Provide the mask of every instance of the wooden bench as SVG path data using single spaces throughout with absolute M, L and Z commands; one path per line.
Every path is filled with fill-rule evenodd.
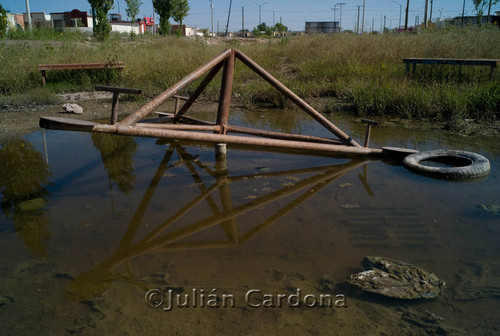
M 126 65 L 125 62 L 115 61 L 116 62 L 100 63 L 88 63 L 66 64 L 38 64 L 38 70 L 41 71 L 42 77 L 42 86 L 46 86 L 46 71 L 53 70 L 68 70 L 91 69 L 104 69 L 109 68 L 113 69 L 118 69 L 121 74 Z
M 490 66 L 490 72 L 489 79 L 492 80 L 494 71 L 497 66 L 498 60 L 494 59 L 458 59 L 436 58 L 404 58 L 402 62 L 406 64 L 406 75 L 409 76 L 410 74 L 410 64 L 413 64 L 412 75 L 415 73 L 417 64 L 433 64 L 456 65 L 460 66 L 460 74 L 461 72 L 461 65 L 467 65 Z

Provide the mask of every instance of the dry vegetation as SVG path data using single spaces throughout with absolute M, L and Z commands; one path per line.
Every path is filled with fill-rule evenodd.
M 459 78 L 457 67 L 420 67 L 414 79 L 405 78 L 402 57 L 500 58 L 500 30 L 496 27 L 460 29 L 452 28 L 415 34 L 357 35 L 345 34 L 330 36 L 308 36 L 277 40 L 269 40 L 263 43 L 226 40 L 144 37 L 131 41 L 129 37 L 117 35 L 102 43 L 91 41 L 86 35 L 76 34 L 67 36 L 50 33 L 33 36 L 13 36 L 0 42 L 0 103 L 36 101 L 45 103 L 54 101 L 54 93 L 71 90 L 91 90 L 94 84 L 108 82 L 141 89 L 151 97 L 164 90 L 223 49 L 230 47 L 239 48 L 296 92 L 305 98 L 318 97 L 325 99 L 325 113 L 339 108 L 333 101 L 340 98 L 351 103 L 358 115 L 387 115 L 447 122 L 450 129 L 462 127 L 465 119 L 488 120 L 500 120 L 500 73 L 496 73 L 492 82 L 488 81 L 488 67 L 472 67 L 465 69 Z M 242 104 L 286 107 L 286 99 L 238 62 L 233 92 Z M 36 64 L 45 63 L 100 62 L 114 60 L 126 61 L 127 67 L 121 79 L 105 71 L 48 72 L 48 88 L 40 90 L 40 76 Z M 217 99 L 221 79 L 216 79 L 204 94 L 206 99 Z

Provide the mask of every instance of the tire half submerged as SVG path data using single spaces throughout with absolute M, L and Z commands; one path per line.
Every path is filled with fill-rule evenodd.
M 468 180 L 483 177 L 489 174 L 490 170 L 490 163 L 488 159 L 481 155 L 470 152 L 458 150 L 433 150 L 429 151 L 425 151 L 409 155 L 402 161 L 405 167 L 415 172 L 422 174 L 444 179 L 463 180 Z M 452 165 L 452 166 L 441 167 L 422 164 L 423 161 L 436 161 Z

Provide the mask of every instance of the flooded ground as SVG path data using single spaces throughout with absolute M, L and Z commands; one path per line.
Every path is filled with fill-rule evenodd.
M 138 334 L 201 335 L 497 335 L 500 306 L 500 168 L 500 149 L 497 138 L 466 138 L 416 127 L 406 129 L 396 122 L 384 121 L 373 131 L 372 147 L 393 146 L 426 149 L 446 148 L 468 150 L 482 154 L 491 161 L 491 175 L 478 182 L 458 183 L 415 175 L 396 162 L 358 158 L 315 157 L 229 148 L 227 159 L 215 159 L 213 147 L 119 136 L 55 131 L 39 131 L 4 142 L 0 149 L 2 205 L 0 220 L 0 326 L 2 334 L 17 335 L 133 335 Z M 446 283 L 444 297 L 434 300 L 408 301 L 383 298 L 362 292 L 346 284 L 346 276 L 361 270 L 360 262 L 364 256 L 382 256 L 411 263 L 435 274 Z M 273 130 L 319 135 L 328 134 L 301 113 L 277 111 L 232 112 L 230 123 Z M 355 139 L 363 141 L 364 126 L 335 118 L 335 122 Z M 195 117 L 213 119 L 210 113 L 198 113 Z

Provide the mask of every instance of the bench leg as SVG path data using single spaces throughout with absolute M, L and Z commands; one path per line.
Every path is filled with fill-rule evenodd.
M 118 114 L 118 109 L 119 93 L 117 92 L 113 92 L 112 106 L 111 121 L 110 121 L 112 126 L 113 125 L 117 124 Z
M 410 75 L 410 64 L 408 63 L 406 63 L 406 69 L 405 73 L 408 78 Z
M 493 78 L 493 74 L 496 67 L 494 64 L 493 66 L 491 66 L 489 78 L 489 79 L 491 82 Z
M 42 75 L 41 79 L 41 83 L 42 87 L 45 87 L 46 85 L 46 74 L 45 70 L 41 70 L 41 75 Z
M 413 63 L 412 75 L 413 77 L 416 71 L 416 63 Z

